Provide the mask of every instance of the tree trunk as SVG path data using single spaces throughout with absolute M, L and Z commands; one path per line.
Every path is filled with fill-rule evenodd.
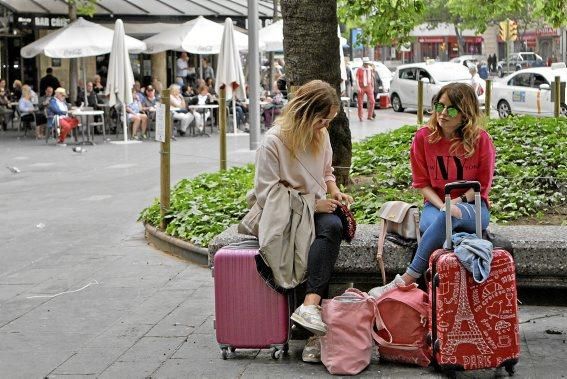
M 279 4 L 280 0 L 273 0 L 273 22 L 275 22 L 279 20 L 280 18 L 278 10 L 279 8 Z
M 71 58 L 70 60 L 69 85 L 70 99 L 72 104 L 75 104 L 77 97 L 77 89 L 78 85 L 77 81 L 78 75 L 78 58 Z M 77 7 L 75 1 L 68 1 L 68 7 L 70 23 L 77 19 Z
M 340 57 L 339 52 L 340 44 L 337 32 L 337 0 L 322 0 L 318 1 L 298 0 L 281 0 L 281 11 L 283 20 L 284 50 L 286 65 L 286 76 L 288 88 L 292 94 L 294 88 L 312 80 L 319 79 L 330 83 L 336 90 L 340 98 Z M 341 110 L 331 124 L 329 131 L 333 153 L 333 164 L 338 185 L 345 185 L 349 183 L 349 176 L 352 154 L 352 145 L 349 121 L 341 104 Z
M 463 55 L 467 53 L 463 50 L 465 50 L 464 35 L 463 37 L 462 32 L 459 28 L 458 24 L 454 24 L 455 31 L 457 39 L 459 52 L 459 55 Z

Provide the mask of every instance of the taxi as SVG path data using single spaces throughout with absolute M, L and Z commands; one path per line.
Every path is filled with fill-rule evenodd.
M 494 82 L 492 88 L 491 106 L 497 110 L 500 118 L 504 118 L 514 114 L 524 114 L 538 116 L 553 116 L 554 110 L 554 103 L 552 93 L 555 77 L 559 76 L 562 83 L 562 87 L 563 94 L 560 106 L 560 113 L 567 117 L 567 107 L 565 103 L 565 83 L 567 80 L 567 69 L 563 63 L 561 64 L 554 64 L 554 67 L 544 67 L 530 68 L 517 71 L 500 80 Z

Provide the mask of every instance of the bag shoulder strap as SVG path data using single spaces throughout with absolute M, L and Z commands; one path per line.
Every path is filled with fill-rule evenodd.
M 393 337 L 391 333 L 387 327 L 384 323 L 381 317 L 380 312 L 378 308 L 378 304 L 376 302 L 375 309 L 375 326 L 373 326 L 371 332 L 372 336 L 377 343 L 381 346 L 391 347 L 403 350 L 413 351 L 422 348 L 416 344 L 403 344 L 393 343 Z M 387 333 L 389 341 L 377 334 L 377 330 L 383 330 Z

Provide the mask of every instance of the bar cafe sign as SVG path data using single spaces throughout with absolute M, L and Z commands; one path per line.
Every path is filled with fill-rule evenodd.
M 40 28 L 59 28 L 67 26 L 69 23 L 69 19 L 64 17 L 47 17 L 37 16 L 33 18 L 35 27 Z

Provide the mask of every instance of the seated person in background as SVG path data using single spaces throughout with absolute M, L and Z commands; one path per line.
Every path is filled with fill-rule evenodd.
M 0 84 L 4 82 L 4 86 L 0 85 L 0 118 L 2 121 L 2 130 L 7 130 L 7 120 L 11 120 L 12 116 L 12 110 L 8 108 L 9 102 L 10 103 L 9 99 L 8 94 L 5 88 L 5 80 L 0 78 Z
M 148 117 L 142 110 L 142 101 L 140 100 L 141 96 L 134 87 L 132 90 L 133 102 L 127 105 L 126 109 L 128 120 L 132 122 L 132 138 L 136 140 L 140 138 L 138 135 L 138 130 L 141 129 L 142 138 L 147 140 L 147 133 L 146 133 L 148 121 Z
M 174 120 L 180 120 L 181 123 L 178 131 L 179 135 L 184 136 L 188 127 L 195 119 L 195 115 L 188 111 L 185 101 L 181 93 L 180 86 L 177 84 L 173 84 L 169 86 L 170 94 L 170 103 L 172 115 Z
M 215 86 L 214 79 L 213 79 L 209 77 L 205 79 L 205 83 L 208 88 L 208 92 L 212 95 L 214 95 L 216 96 Z
M 103 86 L 101 76 L 97 74 L 97 75 L 94 76 L 93 83 L 93 89 L 96 94 L 104 94 L 105 87 Z
M 79 120 L 73 117 L 68 116 L 68 108 L 65 100 L 66 94 L 66 89 L 60 87 L 55 90 L 55 95 L 51 100 L 48 107 L 48 123 L 50 127 L 53 127 L 54 117 L 58 116 L 60 131 L 58 145 L 65 146 L 65 139 L 70 131 L 79 125 Z
M 43 110 L 47 108 L 50 102 L 53 97 L 53 92 L 54 92 L 52 87 L 48 86 L 45 91 L 44 95 L 39 98 L 39 100 L 38 105 L 40 110 Z
M 197 105 L 205 105 L 209 104 L 214 101 L 214 97 L 209 93 L 208 87 L 203 83 L 198 89 L 198 93 L 197 98 L 198 98 Z M 202 114 L 201 125 L 197 124 L 197 125 L 201 131 L 210 116 L 210 109 L 202 109 L 198 112 Z
M 21 122 L 29 125 L 33 122 L 37 123 L 35 131 L 36 137 L 38 139 L 45 138 L 43 134 L 40 120 L 36 120 L 35 115 L 35 107 L 31 99 L 31 89 L 28 85 L 22 86 L 22 94 L 18 102 L 18 109 L 21 115 Z
M 148 85 L 145 90 L 145 96 L 143 100 L 142 104 L 144 108 L 150 110 L 155 111 L 155 108 L 159 101 L 159 97 L 156 93 L 156 91 L 152 85 Z
M 94 108 L 101 102 L 97 94 L 94 90 L 94 86 L 93 82 L 88 82 L 86 86 L 87 96 L 87 101 L 85 102 L 84 88 L 80 86 L 77 97 L 76 105 L 80 106 L 82 104 L 89 107 Z
M 152 85 L 148 85 L 145 89 L 145 96 L 142 103 L 142 110 L 147 114 L 150 121 L 155 121 L 155 113 L 156 107 L 159 102 L 159 99 L 157 95 L 155 90 Z
M 275 85 L 272 92 L 273 97 L 268 97 L 264 100 L 270 104 L 265 105 L 263 113 L 264 117 L 265 125 L 266 128 L 270 128 L 276 116 L 281 114 L 281 109 L 283 106 L 283 95 Z
M 187 85 L 183 85 L 182 87 L 181 85 L 181 92 L 183 97 L 190 97 L 195 96 L 196 93 L 195 93 L 191 87 Z
M 14 101 L 18 101 L 22 95 L 22 82 L 19 80 L 14 80 L 13 84 L 13 88 L 11 100 Z
M 238 99 L 234 98 L 227 104 L 232 111 L 232 101 L 236 101 L 235 106 L 237 125 L 238 129 L 247 132 L 249 131 L 249 125 L 246 121 L 247 117 L 246 114 L 248 111 L 248 106 Z

